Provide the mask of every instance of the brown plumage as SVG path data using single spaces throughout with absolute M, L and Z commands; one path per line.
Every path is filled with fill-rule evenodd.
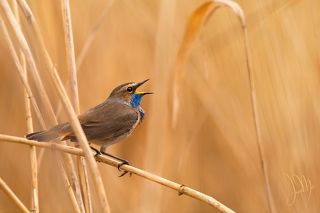
M 115 88 L 111 93 L 107 100 L 100 104 L 92 108 L 78 116 L 79 121 L 88 140 L 101 146 L 100 151 L 104 153 L 107 146 L 113 144 L 130 135 L 138 124 L 143 120 L 144 112 L 140 106 L 141 98 L 145 95 L 150 93 L 136 92 L 137 88 L 148 80 L 138 83 L 132 83 L 132 82 L 123 84 Z M 28 134 L 26 137 L 31 140 L 44 141 L 51 141 L 58 138 L 65 140 L 69 139 L 72 141 L 77 141 L 76 137 L 69 123 L 65 122 L 57 125 L 47 130 Z

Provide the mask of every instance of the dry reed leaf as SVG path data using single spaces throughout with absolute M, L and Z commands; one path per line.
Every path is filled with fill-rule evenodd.
M 202 29 L 211 16 L 219 7 L 224 6 L 230 8 L 241 21 L 242 29 L 246 26 L 244 13 L 239 4 L 234 1 L 230 0 L 213 0 L 215 1 L 210 1 L 203 4 L 195 10 L 189 18 L 186 25 L 186 29 L 177 55 L 175 64 L 174 69 L 173 90 L 172 107 L 172 126 L 175 127 L 177 122 L 177 120 L 180 104 L 180 95 L 179 88 L 181 87 L 181 83 L 184 81 L 185 71 L 184 67 L 192 47 L 192 45 Z
M 216 0 L 207 2 L 202 5 L 190 16 L 186 26 L 186 30 L 177 56 L 176 61 L 174 72 L 172 109 L 172 125 L 174 128 L 177 122 L 181 95 L 180 94 L 179 89 L 184 81 L 185 71 L 184 66 L 192 47 L 193 43 L 199 34 L 202 28 L 212 15 L 220 6 L 224 6 L 231 9 L 234 13 L 239 19 L 243 32 L 243 38 L 246 57 L 246 62 L 250 86 L 251 98 L 252 110 L 252 114 L 254 118 L 254 122 L 256 134 L 256 138 L 258 149 L 259 154 L 261 162 L 261 166 L 264 178 L 265 184 L 265 189 L 268 202 L 269 211 L 274 212 L 274 208 L 272 196 L 270 186 L 268 174 L 265 163 L 265 158 L 263 150 L 261 144 L 261 130 L 259 121 L 257 113 L 257 107 L 255 89 L 251 70 L 249 60 L 248 41 L 245 17 L 244 13 L 239 4 L 234 1 L 228 0 Z
M 215 3 L 222 5 L 220 6 L 225 6 L 231 9 L 237 16 L 237 18 L 238 16 L 241 22 L 243 28 L 244 27 L 246 26 L 245 16 L 244 13 L 242 9 L 238 3 L 232 0 L 215 0 Z

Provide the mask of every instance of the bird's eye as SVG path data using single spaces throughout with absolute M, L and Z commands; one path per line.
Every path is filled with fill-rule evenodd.
M 133 88 L 132 87 L 128 87 L 127 90 L 128 92 L 132 92 L 133 90 Z

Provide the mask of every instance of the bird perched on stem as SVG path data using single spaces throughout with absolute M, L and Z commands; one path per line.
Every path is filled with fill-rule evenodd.
M 137 83 L 132 82 L 123 84 L 115 88 L 104 102 L 79 115 L 78 118 L 82 128 L 86 136 L 89 141 L 100 146 L 100 151 L 99 151 L 92 147 L 98 154 L 104 154 L 123 162 L 118 166 L 118 170 L 122 164 L 128 164 L 127 161 L 106 153 L 106 148 L 110 145 L 116 143 L 130 135 L 136 127 L 144 118 L 144 111 L 140 106 L 142 97 L 148 94 L 153 94 L 148 92 L 137 92 L 136 89 L 149 80 L 148 78 L 147 80 Z M 39 141 L 51 141 L 55 139 L 78 141 L 69 123 L 65 122 L 57 125 L 47 130 L 33 133 L 26 135 L 27 139 Z

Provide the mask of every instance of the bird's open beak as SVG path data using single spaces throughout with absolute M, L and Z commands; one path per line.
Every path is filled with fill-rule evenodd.
M 146 95 L 149 94 L 154 94 L 151 92 L 136 92 L 136 94 Z
M 134 86 L 134 90 L 135 90 L 149 80 L 150 79 L 147 79 L 143 81 L 135 84 Z M 154 94 L 150 92 L 136 92 L 136 94 L 146 95 L 149 94 Z

